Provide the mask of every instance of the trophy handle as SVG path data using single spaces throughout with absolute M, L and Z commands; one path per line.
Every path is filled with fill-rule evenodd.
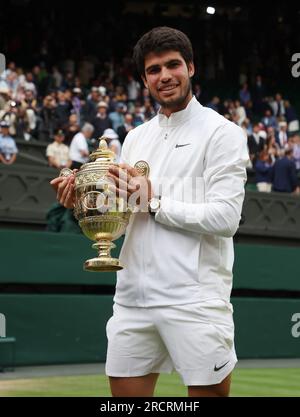
M 73 174 L 73 171 L 69 168 L 65 168 L 67 167 L 63 168 L 60 170 L 59 177 L 68 177 Z
M 149 164 L 145 161 L 141 160 L 137 162 L 136 162 L 134 166 L 134 168 L 138 171 L 141 176 L 146 176 L 144 177 L 148 178 L 150 173 L 150 169 Z

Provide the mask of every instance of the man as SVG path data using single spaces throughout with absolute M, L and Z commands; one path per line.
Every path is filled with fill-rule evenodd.
M 248 146 L 251 162 L 252 160 L 253 165 L 255 165 L 258 156 L 260 152 L 264 150 L 265 141 L 263 137 L 261 135 L 261 128 L 259 123 L 255 123 L 253 127 L 253 132 L 251 133 L 253 134 L 248 137 Z
M 70 167 L 72 163 L 70 159 L 69 152 L 69 147 L 63 143 L 65 138 L 64 130 L 60 129 L 56 129 L 54 133 L 54 142 L 48 145 L 46 151 L 46 155 L 48 159 L 49 166 L 59 169 L 66 167 Z
M 131 113 L 126 113 L 124 117 L 124 124 L 118 127 L 117 132 L 121 143 L 122 145 L 129 131 L 133 129 L 134 128 L 133 123 L 133 117 Z
M 112 166 L 109 171 L 120 195 L 129 182 L 125 196 L 130 200 L 138 188 L 141 201 L 148 202 L 139 206 L 141 212 L 135 215 L 127 229 L 120 257 L 126 268 L 119 272 L 114 300 L 114 313 L 107 325 L 108 346 L 106 368 L 113 396 L 152 396 L 160 372 L 170 373 L 175 368 L 188 388 L 188 396 L 229 396 L 230 375 L 237 361 L 233 341 L 232 307 L 229 301 L 232 283 L 233 244 L 232 237 L 238 228 L 244 195 L 248 157 L 246 139 L 241 129 L 212 110 L 205 108 L 191 95 L 191 79 L 194 74 L 193 53 L 190 41 L 181 31 L 166 27 L 159 27 L 150 31 L 139 40 L 134 50 L 134 58 L 146 88 L 161 107 L 157 116 L 129 132 L 123 145 L 120 168 Z M 57 190 L 57 199 L 70 208 L 74 200 L 74 175 L 66 179 L 56 178 L 51 183 Z M 150 168 L 150 178 L 141 177 L 133 166 L 140 160 L 147 162 Z
M 1 121 L 0 124 L 0 162 L 5 164 L 6 165 L 10 165 L 14 163 L 15 162 L 18 151 L 15 141 L 10 135 L 9 132 L 9 127 L 10 127 L 9 123 L 5 121 Z
M 108 117 L 112 124 L 112 127 L 116 132 L 118 128 L 124 124 L 124 115 L 127 109 L 125 104 L 121 102 L 118 102 L 116 105 L 116 110 L 110 113 Z
M 97 106 L 100 100 L 100 95 L 99 88 L 94 86 L 91 89 L 90 95 L 88 97 L 85 104 L 84 105 L 81 109 L 81 119 L 86 122 L 92 123 L 96 116 L 97 112 Z
M 278 125 L 279 127 L 279 131 L 278 131 L 276 136 L 276 140 L 278 144 L 281 149 L 286 149 L 286 148 L 288 144 L 288 135 L 287 131 L 288 127 L 286 122 L 284 121 L 280 121 Z
M 293 149 L 287 149 L 280 152 L 284 155 L 278 159 L 275 163 L 272 168 L 271 175 L 271 179 L 273 187 L 273 191 L 278 192 L 292 193 L 293 192 L 299 192 L 298 185 L 298 181 L 296 171 L 296 165 L 293 159 Z
M 122 146 L 120 140 L 119 142 L 119 137 L 117 133 L 112 129 L 109 128 L 104 131 L 103 136 L 108 139 L 107 140 L 108 148 L 114 152 L 115 156 L 115 162 L 119 163 L 118 162 L 120 161 L 121 151 Z
M 98 111 L 92 123 L 94 127 L 95 131 L 95 136 L 97 139 L 103 135 L 104 130 L 108 128 L 112 128 L 112 123 L 110 119 L 107 114 L 108 104 L 104 101 L 100 101 L 97 106 Z
M 85 123 L 82 128 L 81 131 L 76 134 L 73 138 L 70 147 L 70 158 L 72 162 L 71 169 L 79 169 L 81 165 L 88 161 L 89 151 L 88 144 L 87 140 L 90 139 L 94 131 L 94 127 L 89 123 Z

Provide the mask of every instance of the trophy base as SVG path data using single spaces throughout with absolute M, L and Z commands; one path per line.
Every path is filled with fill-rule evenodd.
M 94 258 L 87 260 L 84 264 L 84 270 L 92 272 L 113 272 L 118 271 L 123 269 L 123 265 L 122 267 L 118 259 L 110 258 Z

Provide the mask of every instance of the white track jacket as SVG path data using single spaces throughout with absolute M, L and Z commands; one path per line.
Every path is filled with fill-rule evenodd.
M 221 299 L 229 302 L 232 286 L 232 271 L 234 256 L 232 236 L 236 233 L 239 224 L 244 196 L 244 187 L 246 180 L 246 166 L 248 162 L 248 153 L 246 137 L 242 129 L 211 109 L 204 107 L 193 97 L 184 110 L 174 113 L 168 118 L 160 113 L 151 120 L 129 132 L 123 145 L 122 154 L 122 161 L 134 166 L 137 161 L 144 160 L 150 165 L 150 177 L 156 196 L 161 195 L 161 207 L 155 218 L 144 212 L 132 215 L 126 233 L 120 256 L 124 269 L 117 273 L 117 283 L 114 301 L 125 306 L 150 307 L 195 303 L 203 300 Z

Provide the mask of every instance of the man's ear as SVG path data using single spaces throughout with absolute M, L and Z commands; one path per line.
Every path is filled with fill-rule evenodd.
M 143 81 L 145 87 L 148 89 L 148 85 L 145 77 L 142 75 L 141 77 Z
M 195 69 L 193 61 L 192 63 L 191 61 L 188 65 L 188 70 L 190 79 L 192 76 L 193 78 L 194 72 L 195 74 Z

